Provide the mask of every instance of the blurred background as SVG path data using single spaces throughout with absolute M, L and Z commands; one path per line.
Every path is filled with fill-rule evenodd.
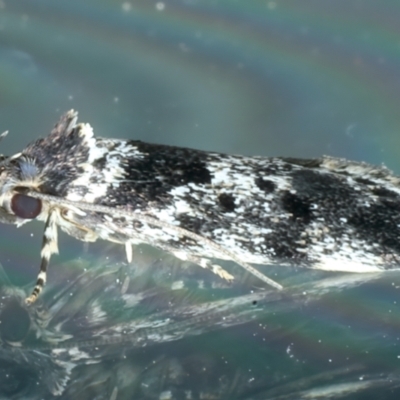
M 79 110 L 81 122 L 89 122 L 98 136 L 134 139 L 221 152 L 271 156 L 318 157 L 325 154 L 385 165 L 399 174 L 400 116 L 400 3 L 389 0 L 174 0 L 0 0 L 0 130 L 10 130 L 9 136 L 1 143 L 1 152 L 8 155 L 18 152 L 29 142 L 48 133 L 62 113 L 71 108 Z M 397 370 L 399 362 L 398 339 L 399 330 L 397 301 L 399 277 L 393 276 L 380 282 L 378 286 L 370 285 L 346 296 L 353 307 L 341 314 L 350 306 L 339 297 L 328 298 L 326 304 L 276 323 L 291 337 L 281 344 L 276 357 L 287 358 L 292 372 L 297 371 L 296 379 L 302 376 L 306 351 L 328 337 L 328 345 L 321 351 L 323 362 L 314 364 L 313 371 L 333 370 L 339 348 L 342 367 L 350 356 L 357 364 L 360 353 L 365 364 L 368 352 L 390 355 L 390 361 L 373 359 L 373 372 L 387 376 Z M 17 230 L 11 226 L 0 226 L 0 261 L 14 286 L 29 284 L 37 275 L 43 225 L 32 223 Z M 61 254 L 53 259 L 49 279 L 58 280 L 57 265 L 80 256 L 85 257 L 83 244 L 61 234 L 60 244 Z M 277 372 L 276 366 L 270 370 L 275 383 L 281 383 L 288 365 Z M 89 253 L 93 257 L 104 252 L 104 244 L 90 245 Z M 345 348 L 364 340 L 368 343 L 347 353 Z M 119 253 L 122 260 L 123 250 L 111 248 L 106 254 Z M 304 327 L 301 335 L 288 321 Z M 356 332 L 349 328 L 358 316 Z M 322 326 L 324 331 L 316 334 L 315 328 Z M 242 333 L 243 337 L 252 338 L 252 333 Z M 110 399 L 118 398 L 111 389 Z M 367 324 L 362 318 L 372 315 Z M 348 341 L 341 341 L 343 331 Z
M 13 153 L 38 136 L 47 134 L 61 113 L 71 108 L 79 109 L 81 119 L 92 124 L 97 134 L 102 136 L 132 138 L 216 151 L 273 156 L 315 157 L 326 154 L 385 164 L 400 172 L 398 153 L 400 125 L 400 64 L 399 5 L 393 1 L 329 0 L 286 0 L 282 1 L 252 0 L 169 0 L 165 1 L 71 0 L 2 0 L 0 14 L 0 125 L 12 135 L 3 146 L 4 150 Z

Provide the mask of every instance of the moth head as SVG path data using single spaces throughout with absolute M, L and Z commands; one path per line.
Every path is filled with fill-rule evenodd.
M 0 222 L 20 225 L 30 220 L 38 217 L 42 213 L 43 209 L 42 201 L 27 195 L 28 192 L 37 189 L 40 182 L 38 170 L 34 161 L 27 158 L 19 154 L 8 158 L 4 158 L 0 163 Z
M 0 222 L 13 223 L 19 225 L 36 218 L 45 220 L 49 206 L 48 202 L 28 195 L 33 192 L 42 193 L 48 193 L 52 191 L 62 191 L 63 181 L 63 176 L 76 173 L 77 167 L 71 159 L 71 150 L 80 162 L 85 161 L 87 156 L 88 141 L 94 141 L 92 130 L 89 125 L 81 124 L 77 125 L 77 112 L 71 110 L 62 116 L 48 137 L 37 140 L 26 147 L 22 152 L 9 157 L 0 155 Z M 6 136 L 6 132 L 0 135 L 0 140 Z

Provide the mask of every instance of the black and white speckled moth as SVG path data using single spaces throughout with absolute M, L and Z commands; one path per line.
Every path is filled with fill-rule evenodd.
M 95 138 L 90 124 L 77 124 L 77 113 L 72 110 L 63 115 L 48 137 L 35 141 L 20 153 L 10 157 L 3 157 L 0 166 L 0 221 L 20 225 L 32 219 L 45 220 L 40 270 L 35 288 L 26 300 L 28 304 L 35 301 L 46 281 L 46 271 L 51 254 L 57 253 L 57 227 L 81 241 L 94 241 L 98 238 L 124 244 L 128 261 L 132 259 L 132 245 L 144 242 L 170 252 L 181 259 L 190 261 L 211 270 L 223 279 L 232 280 L 233 276 L 210 260 L 217 259 L 231 259 L 268 284 L 282 290 L 280 285 L 253 268 L 250 264 L 287 264 L 326 270 L 369 272 L 398 268 L 400 264 L 400 179 L 385 168 L 328 157 L 310 160 L 283 158 L 249 157 L 205 152 L 191 149 L 113 139 Z

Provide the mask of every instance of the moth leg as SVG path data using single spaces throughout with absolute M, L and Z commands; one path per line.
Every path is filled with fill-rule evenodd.
M 225 280 L 231 282 L 234 280 L 234 276 L 229 273 L 224 269 L 220 266 L 216 264 L 212 264 L 209 260 L 202 258 L 201 258 L 195 263 L 206 269 L 208 269 L 212 271 L 212 272 L 220 277 Z
M 128 241 L 126 242 L 125 243 L 125 250 L 128 264 L 129 262 L 129 265 L 132 261 L 132 244 Z
M 50 258 L 52 254 L 58 254 L 58 249 L 57 240 L 58 242 L 57 226 L 58 214 L 56 210 L 51 210 L 45 224 L 41 253 L 41 261 L 40 270 L 38 274 L 36 284 L 30 296 L 26 298 L 25 303 L 29 305 L 35 302 L 39 296 L 46 282 L 47 274 L 47 268 L 49 264 Z
M 220 266 L 216 264 L 212 264 L 210 260 L 203 257 L 194 255 L 177 249 L 171 246 L 165 245 L 167 244 L 159 245 L 158 243 L 154 243 L 154 246 L 167 252 L 172 254 L 179 259 L 183 261 L 187 261 L 200 266 L 205 269 L 209 270 L 223 279 L 231 282 L 235 279 L 230 273 L 225 270 Z M 151 243 L 151 240 L 148 240 L 148 243 Z
M 205 269 L 208 269 L 223 279 L 231 282 L 234 280 L 234 276 L 233 276 L 228 272 L 220 266 L 216 264 L 214 264 L 209 260 L 205 258 L 187 254 L 183 252 L 172 249 L 167 250 L 178 258 L 182 260 L 191 262 L 200 266 Z
M 78 223 L 68 216 L 67 212 L 68 210 L 63 209 L 60 214 L 60 222 L 65 222 L 60 224 L 61 229 L 63 230 L 71 236 L 76 238 L 79 240 L 86 242 L 93 242 L 97 240 L 98 236 L 93 230 L 86 227 Z

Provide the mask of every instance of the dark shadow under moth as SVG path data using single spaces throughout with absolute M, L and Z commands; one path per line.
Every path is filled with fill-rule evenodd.
M 256 269 L 250 264 L 268 264 L 291 265 L 332 271 L 371 272 L 398 268 L 400 264 L 400 180 L 386 168 L 329 157 L 313 159 L 250 157 L 215 153 L 130 140 L 95 138 L 89 124 L 77 123 L 77 112 L 71 110 L 62 117 L 49 135 L 32 143 L 21 152 L 10 157 L 2 156 L 0 167 L 0 221 L 20 225 L 32 219 L 45 221 L 40 270 L 34 291 L 25 301 L 29 304 L 37 299 L 46 281 L 46 271 L 51 255 L 57 252 L 57 227 L 79 240 L 91 242 L 99 239 L 124 244 L 128 261 L 132 260 L 132 245 L 146 243 L 172 253 L 178 258 L 195 263 L 227 280 L 233 280 L 233 276 L 212 260 L 229 258 L 264 282 L 278 289 L 283 287 Z

